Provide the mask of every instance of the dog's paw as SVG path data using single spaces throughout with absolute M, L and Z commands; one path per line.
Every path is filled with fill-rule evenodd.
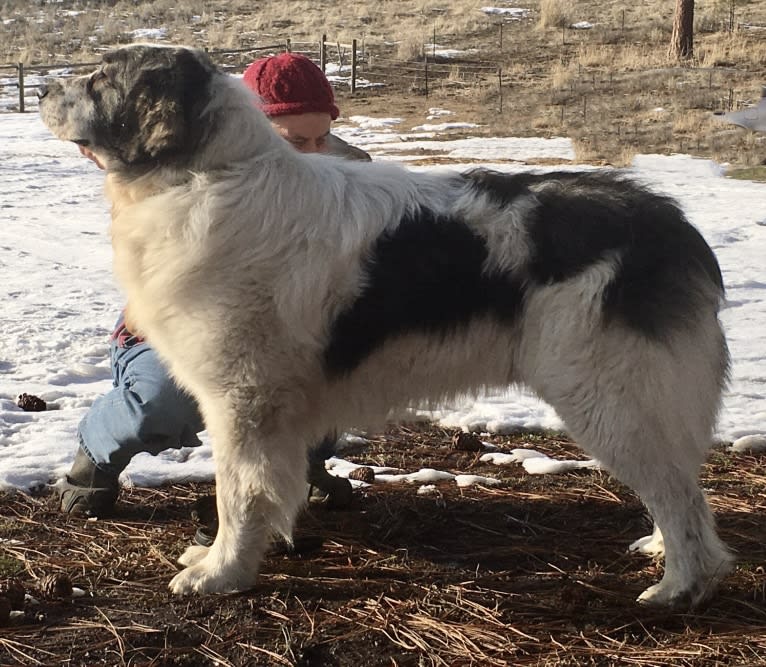
M 656 607 L 690 607 L 695 597 L 689 590 L 680 590 L 678 587 L 661 582 L 648 588 L 635 600 L 642 605 Z
M 177 595 L 200 594 L 219 594 L 239 592 L 252 587 L 255 582 L 248 577 L 241 576 L 231 576 L 224 570 L 218 570 L 213 574 L 204 559 L 196 564 L 188 567 L 174 576 L 169 585 L 170 591 Z
M 665 550 L 664 541 L 662 535 L 656 531 L 652 535 L 648 535 L 633 542 L 628 548 L 629 552 L 635 552 L 653 558 L 659 558 L 664 556 Z
M 185 567 L 189 567 L 197 564 L 206 556 L 209 550 L 209 547 L 197 545 L 194 545 L 187 548 L 186 551 L 176 560 L 179 564 Z
M 169 585 L 171 592 L 177 595 L 199 594 L 210 593 L 221 593 L 232 592 L 221 585 L 217 578 L 210 575 L 207 569 L 203 565 L 197 564 L 188 567 L 174 576 Z
M 220 594 L 238 592 L 252 587 L 255 583 L 258 571 L 258 561 L 247 559 L 236 559 L 225 561 L 220 558 L 220 552 L 213 547 L 206 547 L 198 545 L 192 545 L 179 557 L 178 562 L 187 567 L 173 578 L 169 585 L 171 591 L 177 595 L 198 594 Z
M 661 584 L 655 584 L 648 588 L 639 595 L 636 601 L 640 604 L 648 606 L 664 606 L 668 604 L 669 600 L 667 593 L 663 591 Z

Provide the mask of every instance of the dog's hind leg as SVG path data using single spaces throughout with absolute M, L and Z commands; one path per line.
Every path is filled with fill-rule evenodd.
M 662 531 L 665 553 L 665 573 L 661 581 L 645 590 L 638 598 L 639 603 L 655 605 L 682 605 L 695 606 L 714 593 L 720 580 L 730 571 L 732 564 L 731 555 L 717 536 L 711 511 L 695 479 L 690 479 L 684 475 L 682 479 L 668 480 L 663 493 L 657 493 L 652 497 L 636 488 L 655 520 L 655 531 Z
M 544 379 L 539 393 L 557 409 L 575 439 L 610 471 L 639 495 L 657 524 L 653 538 L 646 541 L 647 546 L 659 551 L 664 541 L 665 571 L 662 581 L 639 595 L 639 602 L 659 605 L 696 604 L 714 592 L 717 582 L 730 570 L 732 557 L 715 532 L 713 517 L 698 482 L 699 471 L 712 441 L 712 429 L 726 375 L 728 355 L 717 321 L 709 321 L 692 332 L 679 333 L 675 341 L 656 342 L 629 331 L 599 331 L 586 345 L 540 358 L 535 375 Z M 559 368 L 559 377 L 554 380 L 555 368 Z
M 294 520 L 305 498 L 307 460 L 305 442 L 300 433 L 280 428 L 281 419 L 270 419 L 253 413 L 251 400 L 236 402 L 229 400 L 214 407 L 202 404 L 207 427 L 212 440 L 216 467 L 216 492 L 219 526 L 216 538 L 211 548 L 192 546 L 179 558 L 179 563 L 188 566 L 172 579 L 170 587 L 175 594 L 202 593 L 224 593 L 244 590 L 254 585 L 263 555 L 274 535 L 278 534 L 290 541 Z

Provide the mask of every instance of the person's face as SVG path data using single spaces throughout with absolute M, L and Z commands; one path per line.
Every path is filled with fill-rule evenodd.
M 326 151 L 327 136 L 329 135 L 332 121 L 331 117 L 328 113 L 320 112 L 312 112 L 300 114 L 272 117 L 271 122 L 278 133 L 298 150 L 303 153 L 317 153 Z

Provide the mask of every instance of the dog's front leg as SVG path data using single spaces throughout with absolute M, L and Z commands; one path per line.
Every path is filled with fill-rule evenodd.
M 172 579 L 170 587 L 175 594 L 204 593 L 226 593 L 244 590 L 254 586 L 263 555 L 273 536 L 278 535 L 291 539 L 294 520 L 305 498 L 306 460 L 305 440 L 296 434 L 255 428 L 252 422 L 239 415 L 230 421 L 245 427 L 240 429 L 208 423 L 208 430 L 211 434 L 216 465 L 217 504 L 219 527 L 214 544 L 210 547 L 192 546 L 179 559 L 179 563 L 187 567 Z

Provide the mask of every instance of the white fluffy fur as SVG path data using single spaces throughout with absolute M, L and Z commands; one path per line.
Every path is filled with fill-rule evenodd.
M 169 584 L 175 593 L 223 593 L 253 586 L 265 548 L 274 532 L 289 538 L 303 498 L 307 447 L 333 428 L 379 423 L 395 407 L 437 402 L 458 394 L 519 383 L 530 387 L 558 410 L 574 437 L 593 456 L 640 495 L 660 528 L 650 545 L 654 554 L 664 542 L 667 561 L 664 578 L 641 595 L 640 601 L 661 604 L 702 600 L 731 566 L 729 554 L 716 535 L 710 511 L 697 482 L 718 407 L 721 369 L 725 367 L 721 330 L 713 312 L 694 332 L 679 330 L 671 344 L 661 345 L 625 328 L 602 326 L 600 297 L 620 257 L 606 258 L 574 278 L 532 292 L 520 323 L 509 327 L 489 318 L 476 320 L 462 333 L 444 339 L 411 333 L 386 342 L 347 376 L 327 378 L 321 361 L 333 320 L 362 290 L 362 262 L 381 233 L 419 205 L 464 219 L 488 240 L 491 266 L 521 268 L 530 259 L 524 221 L 536 202 L 531 196 L 504 209 L 451 176 L 411 172 L 393 165 L 354 163 L 296 153 L 274 133 L 239 82 L 216 73 L 208 115 L 217 119 L 218 134 L 193 158 L 192 175 L 160 166 L 138 179 L 127 177 L 112 161 L 106 190 L 113 204 L 112 232 L 116 273 L 128 296 L 130 317 L 148 337 L 180 383 L 198 399 L 214 447 L 220 529 L 212 548 L 191 547 L 179 561 L 186 566 Z M 110 152 L 93 149 L 110 166 Z

